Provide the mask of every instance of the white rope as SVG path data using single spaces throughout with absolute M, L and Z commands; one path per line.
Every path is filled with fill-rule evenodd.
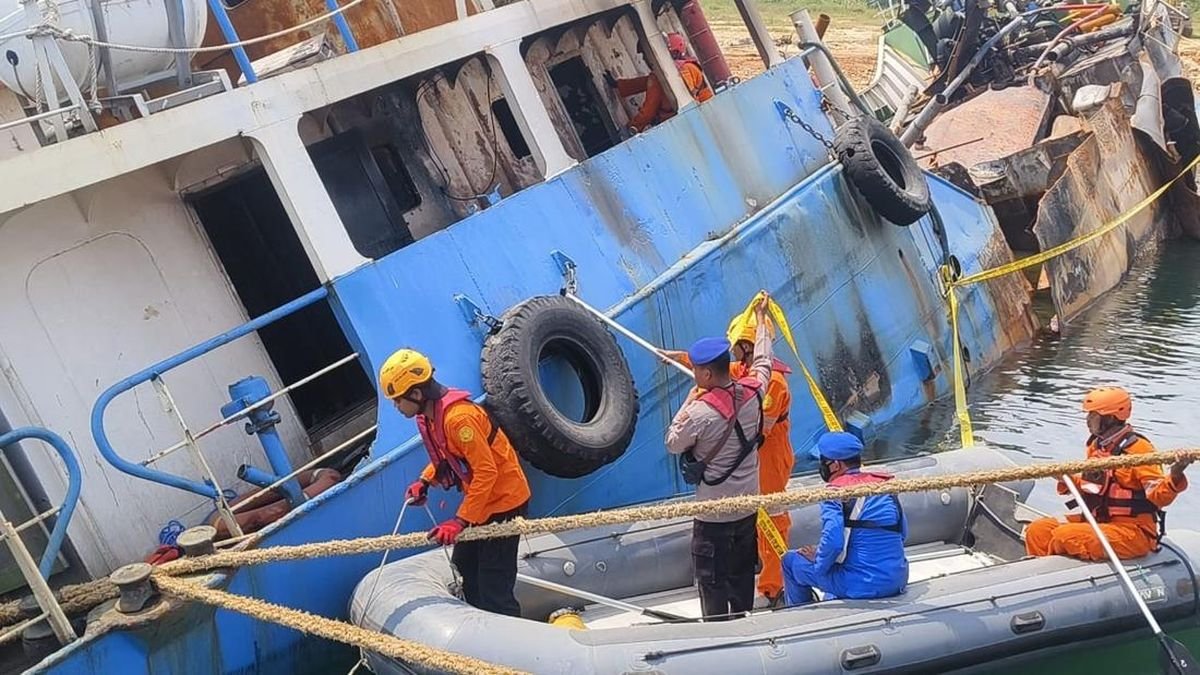
M 98 40 L 89 35 L 77 33 L 70 29 L 64 29 L 49 23 L 35 27 L 23 32 L 0 36 L 0 40 L 22 35 L 29 36 L 47 35 L 63 41 L 76 42 L 121 51 L 172 54 L 194 54 L 220 52 L 239 47 L 249 46 L 265 42 L 294 33 L 324 22 L 360 4 L 366 0 L 352 0 L 349 3 L 298 25 L 280 30 L 269 34 L 232 43 L 193 48 L 155 47 L 140 45 L 129 45 Z

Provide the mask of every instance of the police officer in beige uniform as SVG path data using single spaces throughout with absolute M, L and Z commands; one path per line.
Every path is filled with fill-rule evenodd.
M 745 377 L 735 380 L 730 373 L 730 342 L 724 338 L 702 338 L 688 350 L 696 385 L 672 421 L 665 442 L 670 453 L 679 455 L 685 480 L 696 485 L 696 498 L 703 500 L 759 493 L 759 472 L 757 451 L 763 437 L 763 395 L 772 373 L 771 340 L 765 319 L 766 295 L 755 307 L 757 331 L 750 373 Z M 751 610 L 755 591 L 755 570 L 758 560 L 755 512 L 705 515 L 694 520 L 692 547 L 695 574 L 704 616 L 718 621 Z

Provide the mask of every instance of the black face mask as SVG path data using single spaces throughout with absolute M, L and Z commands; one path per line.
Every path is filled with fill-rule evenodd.
M 824 482 L 830 482 L 832 475 L 832 462 L 821 458 L 819 465 L 819 474 Z

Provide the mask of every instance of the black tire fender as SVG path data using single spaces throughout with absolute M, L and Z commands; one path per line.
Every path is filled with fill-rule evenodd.
M 629 446 L 635 430 L 639 404 L 631 373 L 616 339 L 600 321 L 569 298 L 561 296 L 537 296 L 515 306 L 503 315 L 501 328 L 486 339 L 482 353 L 482 378 L 489 411 L 520 455 L 537 469 L 558 477 L 574 478 L 586 475 L 619 458 Z M 584 399 L 583 421 L 572 420 L 557 409 L 544 391 L 539 372 L 539 361 L 551 355 L 564 359 L 579 377 Z
M 845 177 L 880 215 L 896 225 L 909 226 L 931 210 L 931 197 L 925 176 L 908 150 L 889 129 L 872 117 L 863 115 L 846 123 L 838 132 L 834 141 L 835 154 L 843 166 Z

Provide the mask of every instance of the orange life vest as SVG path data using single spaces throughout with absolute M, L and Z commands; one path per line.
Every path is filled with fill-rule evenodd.
M 1165 528 L 1165 512 L 1148 499 L 1145 490 L 1126 488 L 1116 481 L 1112 470 L 1086 472 L 1081 475 L 1078 486 L 1086 506 L 1098 522 L 1109 522 L 1115 517 L 1133 517 L 1144 514 L 1153 514 L 1159 521 L 1159 537 Z M 1096 447 L 1100 456 L 1118 456 L 1143 437 L 1132 431 L 1124 435 L 1107 451 L 1096 437 L 1089 438 L 1088 444 Z M 1071 499 L 1067 506 L 1073 508 L 1079 505 Z

